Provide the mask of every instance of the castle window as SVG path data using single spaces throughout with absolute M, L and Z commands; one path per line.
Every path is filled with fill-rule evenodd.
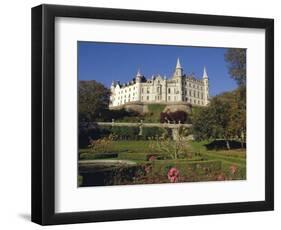
M 202 91 L 202 87 L 201 85 L 201 89 Z
M 170 101 L 170 96 L 168 96 L 168 101 Z
M 198 95 L 198 99 L 200 96 L 198 91 L 197 95 L 198 93 L 197 97 Z
M 168 88 L 168 92 L 170 95 L 171 91 L 170 88 Z
M 149 88 L 147 88 L 147 93 L 151 93 L 149 91 Z
M 144 93 L 144 88 L 142 88 L 142 93 Z
M 189 83 L 190 88 L 191 87 L 191 83 Z
M 192 93 L 191 89 L 189 92 L 189 96 L 191 96 L 191 91 Z
M 203 99 L 203 93 L 201 93 L 201 99 Z

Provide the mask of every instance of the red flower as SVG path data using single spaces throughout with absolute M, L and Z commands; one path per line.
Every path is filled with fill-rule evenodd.
M 168 179 L 171 180 L 169 181 L 173 183 L 178 182 L 179 176 L 179 170 L 173 167 L 168 171 L 167 175 L 168 177 Z

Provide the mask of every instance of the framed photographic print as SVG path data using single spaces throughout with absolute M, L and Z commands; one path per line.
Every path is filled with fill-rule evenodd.
M 32 9 L 32 221 L 42 225 L 169 217 L 273 210 L 274 206 L 274 64 L 274 20 L 268 19 L 192 14 L 53 5 L 40 5 Z

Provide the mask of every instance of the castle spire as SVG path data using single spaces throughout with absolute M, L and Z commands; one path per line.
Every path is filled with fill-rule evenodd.
M 207 70 L 206 72 L 206 67 L 204 65 L 203 75 L 203 79 L 206 78 L 208 79 Z
M 175 71 L 173 77 L 182 77 L 183 75 L 183 68 L 181 66 L 179 58 L 177 58 L 177 61 Z
M 141 77 L 142 76 L 140 70 L 140 69 L 139 67 L 136 75 L 136 77 Z
M 180 62 L 180 59 L 178 57 L 177 60 L 176 69 L 182 69 Z

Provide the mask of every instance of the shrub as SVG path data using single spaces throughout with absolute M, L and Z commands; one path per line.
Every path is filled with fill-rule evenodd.
M 83 182 L 81 186 L 99 186 L 110 185 L 127 184 L 131 184 L 134 182 L 135 178 L 140 177 L 146 174 L 147 173 L 145 169 L 146 165 L 147 164 L 144 164 L 140 165 L 122 165 L 114 167 L 109 167 L 103 166 L 105 167 L 96 166 L 98 167 L 92 166 L 80 165 L 79 167 L 79 171 L 80 173 L 83 177 Z
M 146 140 L 150 139 L 154 139 L 158 137 L 160 137 L 165 133 L 165 129 L 157 127 L 143 127 L 142 130 L 142 138 Z
M 82 124 L 81 122 L 79 125 L 79 148 L 83 148 L 88 146 L 90 144 L 91 140 L 95 140 L 108 136 L 110 133 L 110 128 L 108 127 L 103 127 L 99 126 L 96 124 L 89 126 L 88 127 L 88 123 Z
M 138 127 L 122 126 L 113 126 L 111 129 L 112 134 L 119 140 L 136 140 L 138 139 L 139 129 Z
M 171 122 L 176 123 L 184 123 L 186 122 L 188 117 L 186 112 L 182 111 L 177 111 L 173 112 L 161 112 L 160 115 L 160 122 L 163 123 Z

